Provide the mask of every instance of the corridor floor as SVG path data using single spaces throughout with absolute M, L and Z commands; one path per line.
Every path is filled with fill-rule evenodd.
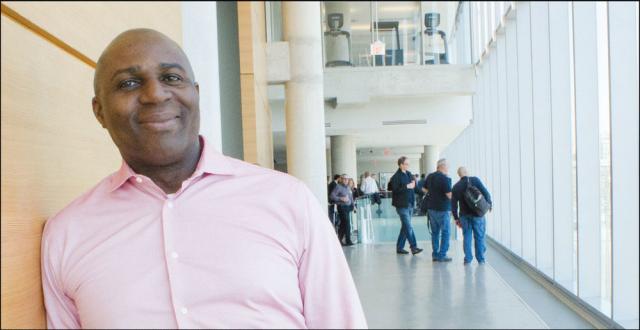
M 399 228 L 397 219 L 378 219 L 375 226 L 376 244 L 359 244 L 343 248 L 358 290 L 370 328 L 562 328 L 592 328 L 589 324 L 524 274 L 513 274 L 520 270 L 488 246 L 486 265 L 478 265 L 475 259 L 471 265 L 463 265 L 462 241 L 453 240 L 448 254 L 454 259 L 450 263 L 432 262 L 430 241 L 425 241 L 426 233 L 421 233 L 424 219 L 413 218 L 420 246 L 426 250 L 416 256 L 396 254 L 391 231 L 397 235 Z M 506 270 L 508 277 L 504 278 L 500 274 Z M 529 291 L 517 292 L 522 288 Z M 528 303 L 527 299 L 536 300 Z

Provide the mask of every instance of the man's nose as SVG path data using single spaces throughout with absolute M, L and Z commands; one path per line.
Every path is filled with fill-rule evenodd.
M 145 104 L 155 104 L 164 102 L 171 98 L 171 94 L 166 87 L 160 82 L 156 80 L 149 80 L 144 84 L 140 98 L 140 103 Z

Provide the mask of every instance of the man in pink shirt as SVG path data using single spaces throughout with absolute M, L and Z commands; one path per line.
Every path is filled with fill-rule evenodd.
M 322 207 L 304 184 L 290 176 L 220 155 L 199 134 L 199 88 L 186 55 L 176 43 L 157 31 L 137 29 L 124 32 L 111 42 L 98 61 L 95 74 L 93 108 L 96 118 L 109 133 L 124 160 L 120 168 L 46 222 L 42 243 L 42 276 L 48 327 L 55 328 L 366 328 L 366 322 L 355 286 L 339 243 Z

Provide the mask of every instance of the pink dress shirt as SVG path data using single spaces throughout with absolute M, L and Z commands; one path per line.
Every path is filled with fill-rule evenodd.
M 124 161 L 119 171 L 109 176 L 47 221 L 42 240 L 42 268 L 44 296 L 48 328 L 367 328 L 366 321 L 351 274 L 336 236 L 319 202 L 302 182 L 288 175 L 249 164 L 217 153 L 201 138 L 204 148 L 195 172 L 176 193 L 167 195 L 147 177 L 136 174 Z

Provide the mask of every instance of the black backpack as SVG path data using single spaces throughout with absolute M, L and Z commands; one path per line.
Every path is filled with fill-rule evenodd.
M 479 189 L 471 184 L 469 177 L 467 177 L 467 186 L 463 194 L 465 203 L 469 208 L 477 217 L 481 217 L 485 215 L 491 207 L 489 203 L 486 200 L 484 196 Z

